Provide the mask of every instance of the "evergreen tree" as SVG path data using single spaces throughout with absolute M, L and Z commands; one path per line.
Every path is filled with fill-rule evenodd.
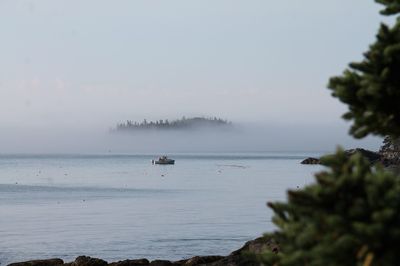
M 329 170 L 316 174 L 316 183 L 296 191 L 288 191 L 288 203 L 268 203 L 275 213 L 273 220 L 280 230 L 268 236 L 280 243 L 281 249 L 278 255 L 269 250 L 261 257 L 264 264 L 269 265 L 374 265 L 398 265 L 398 248 L 400 244 L 400 179 L 392 173 L 381 168 L 371 168 L 369 161 L 357 153 L 349 158 L 343 151 L 339 150 L 336 155 L 322 158 L 322 163 L 330 168 Z
M 381 161 L 382 161 L 384 165 L 391 166 L 396 166 L 400 165 L 400 138 L 396 138 L 388 136 L 384 138 L 383 145 L 382 147 L 381 147 L 379 152 L 381 156 Z M 396 170 L 400 173 L 400 168 Z
M 384 138 L 383 142 L 383 146 L 381 147 L 379 152 L 382 153 L 391 152 L 395 152 L 400 153 L 400 138 L 395 138 L 388 136 Z
M 361 265 L 365 266 L 378 265 L 399 265 L 398 252 L 400 244 L 400 177 L 389 171 L 384 170 L 381 166 L 371 166 L 369 162 L 358 153 L 348 158 L 342 150 L 338 150 L 337 154 L 320 159 L 328 169 L 316 175 L 316 183 L 295 191 L 289 191 L 287 202 L 268 203 L 274 212 L 273 221 L 278 228 L 275 232 L 266 235 L 280 244 L 278 255 L 268 250 L 258 258 L 266 265 L 329 265 Z M 358 139 L 370 134 L 388 136 L 384 149 L 388 150 L 397 147 L 400 136 L 400 17 L 393 27 L 381 25 L 376 41 L 365 54 L 365 59 L 359 63 L 352 63 L 342 76 L 332 78 L 329 83 L 329 88 L 333 90 L 333 95 L 349 106 L 349 110 L 343 117 L 353 121 L 350 133 Z M 381 13 L 385 15 L 400 14 L 400 0 L 376 0 L 386 7 Z
M 395 14 L 400 13 L 400 1 L 398 0 L 376 0 L 376 2 L 381 4 L 385 5 L 385 9 L 381 11 L 381 14 L 386 15 L 391 15 Z
M 349 106 L 349 111 L 342 116 L 348 120 L 353 120 L 353 124 L 351 128 L 350 133 L 357 138 L 362 138 L 369 134 L 382 135 L 400 135 L 400 19 L 398 18 L 396 24 L 391 28 L 386 25 L 382 24 L 377 35 L 377 40 L 364 55 L 365 59 L 361 62 L 357 63 L 351 63 L 349 69 L 345 70 L 342 76 L 331 78 L 328 87 L 333 90 L 332 95 L 338 98 Z M 387 6 L 381 13 L 389 15 L 400 13 L 400 1 L 379 0 L 381 1 L 376 1 Z

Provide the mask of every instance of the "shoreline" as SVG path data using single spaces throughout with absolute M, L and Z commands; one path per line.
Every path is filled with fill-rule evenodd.
M 264 250 L 269 249 L 275 253 L 279 252 L 279 245 L 273 240 L 263 236 L 252 240 L 248 241 L 239 249 L 232 252 L 226 256 L 196 256 L 186 259 L 174 261 L 158 259 L 150 261 L 145 258 L 135 259 L 131 259 L 115 262 L 110 262 L 97 258 L 93 258 L 86 256 L 79 256 L 72 262 L 65 262 L 61 259 L 57 258 L 33 260 L 27 261 L 10 263 L 6 266 L 143 266 L 147 265 L 152 266 L 169 266 L 173 265 L 178 266 L 182 265 L 187 266 L 222 266 L 226 265 L 233 266 L 239 266 L 244 265 L 253 266 L 257 266 L 260 264 L 249 254 L 261 254 Z

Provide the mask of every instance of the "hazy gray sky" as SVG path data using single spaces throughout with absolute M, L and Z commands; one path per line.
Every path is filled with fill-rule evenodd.
M 246 121 L 262 124 L 332 126 L 337 125 L 345 128 L 340 118 L 346 107 L 331 97 L 326 85 L 330 76 L 340 74 L 350 61 L 362 59 L 362 54 L 373 40 L 379 24 L 384 18 L 378 15 L 379 7 L 371 0 L 302 0 L 279 1 L 261 0 L 197 0 L 156 0 L 152 1 L 116 0 L 111 1 L 95 0 L 0 0 L 0 29 L 1 39 L 0 62 L 0 127 L 4 129 L 27 128 L 44 129 L 52 127 L 79 128 L 101 127 L 105 129 L 127 119 L 154 119 L 198 115 L 218 116 L 240 122 Z

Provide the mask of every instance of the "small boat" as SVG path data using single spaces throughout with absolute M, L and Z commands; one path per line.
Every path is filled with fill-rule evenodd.
M 161 158 L 160 156 L 158 160 L 152 160 L 152 164 L 168 165 L 172 165 L 176 162 L 174 161 L 176 160 L 170 159 L 166 156 L 162 156 Z

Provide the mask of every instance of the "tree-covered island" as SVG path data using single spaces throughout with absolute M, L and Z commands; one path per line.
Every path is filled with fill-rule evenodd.
M 211 118 L 201 117 L 194 117 L 190 118 L 182 117 L 183 118 L 170 121 L 168 119 L 162 120 L 164 119 L 153 121 L 148 121 L 145 119 L 141 122 L 131 121 L 133 120 L 127 120 L 126 122 L 117 124 L 116 129 L 114 129 L 118 132 L 125 131 L 153 130 L 185 130 L 190 129 L 213 128 L 226 128 L 232 126 L 232 122 L 228 121 L 228 120 L 215 117 Z

